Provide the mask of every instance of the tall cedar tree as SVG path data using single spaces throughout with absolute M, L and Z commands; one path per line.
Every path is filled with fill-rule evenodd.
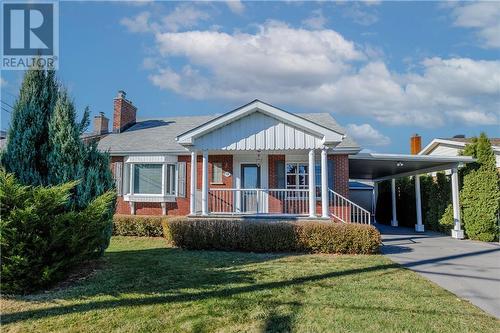
M 463 179 L 463 187 L 460 195 L 463 217 L 464 228 L 466 233 L 469 238 L 483 241 L 492 241 L 498 238 L 498 217 L 500 205 L 500 177 L 496 169 L 495 157 L 489 140 L 485 133 L 481 133 L 480 138 L 474 138 L 472 142 L 465 147 L 463 154 L 472 156 L 477 159 L 476 163 L 466 169 Z
M 21 183 L 29 185 L 47 185 L 49 181 L 49 168 L 47 158 L 50 148 L 48 136 L 49 122 L 57 99 L 58 85 L 54 71 L 47 71 L 36 69 L 32 69 L 27 71 L 23 79 L 19 95 L 14 105 L 11 124 L 8 134 L 8 142 L 2 157 L 2 163 L 8 171 L 14 173 Z
M 48 155 L 49 166 L 50 184 L 56 184 L 65 183 L 79 178 L 80 165 L 82 162 L 84 149 L 82 141 L 80 139 L 80 134 L 79 125 L 76 124 L 76 112 L 73 104 L 65 90 L 61 90 L 49 123 L 49 141 L 51 150 Z
M 76 122 L 76 111 L 72 100 L 64 89 L 60 89 L 54 71 L 47 71 L 35 69 L 30 69 L 25 74 L 19 95 L 14 107 L 8 143 L 2 158 L 2 163 L 8 172 L 12 172 L 21 183 L 27 185 L 56 185 L 75 180 L 81 180 L 73 191 L 72 206 L 82 209 L 95 198 L 109 190 L 115 189 L 109 165 L 110 161 L 108 154 L 99 151 L 95 143 L 84 145 L 79 136 L 87 129 L 89 122 L 89 108 L 87 107 L 80 122 Z

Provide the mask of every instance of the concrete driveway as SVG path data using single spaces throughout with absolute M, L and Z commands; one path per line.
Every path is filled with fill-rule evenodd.
M 396 262 L 420 274 L 460 297 L 467 300 L 500 319 L 500 245 L 496 243 L 487 243 L 465 240 L 457 240 L 435 232 L 416 233 L 413 229 L 398 227 L 393 227 L 376 224 L 382 235 L 382 252 Z

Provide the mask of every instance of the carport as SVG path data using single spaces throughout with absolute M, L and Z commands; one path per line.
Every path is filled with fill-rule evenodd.
M 474 162 L 473 158 L 468 156 L 448 157 L 420 155 L 387 154 L 364 153 L 349 156 L 349 178 L 353 180 L 368 180 L 374 182 L 375 201 L 378 195 L 378 183 L 387 180 L 392 180 L 391 192 L 392 196 L 392 217 L 391 226 L 398 226 L 396 207 L 396 178 L 412 176 L 415 178 L 416 216 L 417 223 L 414 228 L 418 232 L 424 232 L 424 227 L 422 220 L 420 184 L 420 175 L 428 173 L 447 170 L 451 170 L 452 202 L 453 206 L 454 226 L 452 233 L 452 237 L 459 239 L 465 238 L 460 223 L 459 188 L 458 181 L 458 168 L 467 163 Z

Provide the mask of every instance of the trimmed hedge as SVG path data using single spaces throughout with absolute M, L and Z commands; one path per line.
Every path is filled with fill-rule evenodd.
M 164 236 L 170 245 L 193 250 L 230 250 L 260 252 L 301 252 L 324 253 L 353 254 L 369 254 L 378 253 L 381 242 L 378 230 L 374 226 L 354 224 L 342 224 L 330 222 L 306 221 L 274 221 L 230 219 L 176 218 L 162 221 Z
M 167 218 L 163 216 L 145 216 L 123 215 L 115 215 L 113 218 L 113 235 L 118 236 L 130 236 L 153 237 L 163 237 L 162 221 Z

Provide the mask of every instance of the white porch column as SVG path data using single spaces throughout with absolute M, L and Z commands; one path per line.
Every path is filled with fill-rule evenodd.
M 203 153 L 202 166 L 202 215 L 207 215 L 208 213 L 208 151 L 204 149 Z
M 373 187 L 374 188 L 373 193 L 373 203 L 372 212 L 374 220 L 375 224 L 376 222 L 376 217 L 375 219 L 376 213 L 376 208 L 378 199 L 379 189 L 379 184 L 378 182 L 374 182 Z
M 196 194 L 197 172 L 197 155 L 195 151 L 191 151 L 191 160 L 190 181 L 190 214 L 195 216 L 196 212 Z
M 424 232 L 424 226 L 422 223 L 421 201 L 420 177 L 419 175 L 415 175 L 415 186 L 416 206 L 416 217 L 417 223 L 415 226 L 415 230 L 418 232 Z
M 329 205 L 328 194 L 329 196 L 328 187 L 328 169 L 327 152 L 327 148 L 323 148 L 321 152 L 321 194 L 322 218 L 329 218 Z
M 397 216 L 396 205 L 396 180 L 392 178 L 391 182 L 392 206 L 392 217 L 391 226 L 396 227 L 398 226 Z
M 308 167 L 309 179 L 309 217 L 316 217 L 316 199 L 315 176 L 315 153 L 313 148 L 309 152 L 309 163 Z
M 461 229 L 460 207 L 459 200 L 459 194 L 458 175 L 458 171 L 456 167 L 452 169 L 451 179 L 452 181 L 452 200 L 453 208 L 454 228 L 452 231 L 452 237 L 458 239 L 464 239 L 464 233 Z

